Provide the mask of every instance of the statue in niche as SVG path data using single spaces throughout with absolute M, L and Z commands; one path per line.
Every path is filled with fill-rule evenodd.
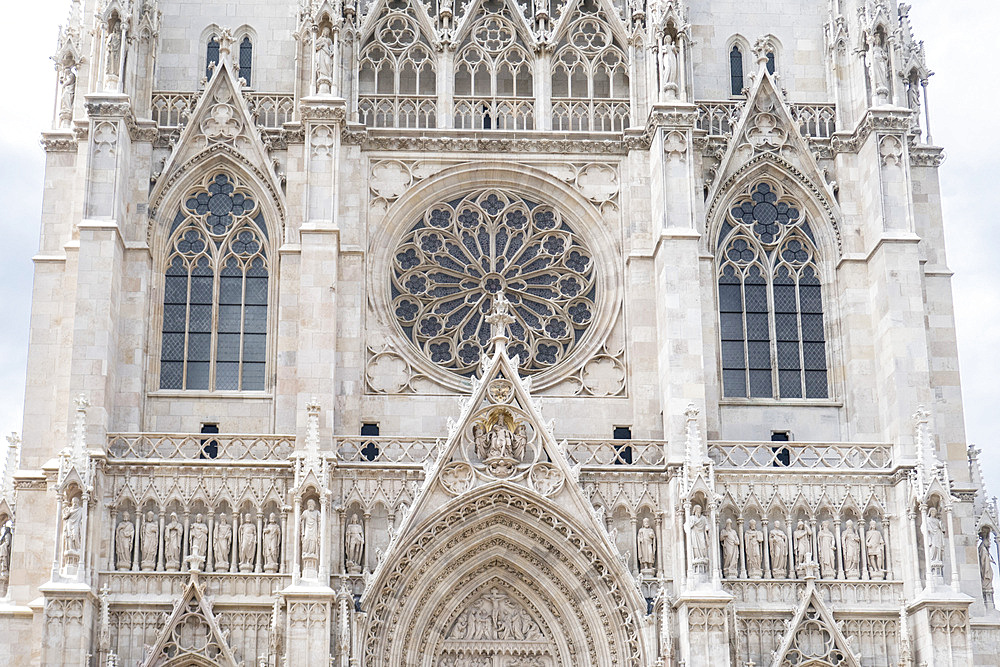
M 487 445 L 487 441 L 485 429 L 481 423 L 475 423 L 472 428 L 474 447 L 476 455 L 482 460 L 488 458 L 489 454 Z
M 774 527 L 770 530 L 769 537 L 769 547 L 772 575 L 775 578 L 785 578 L 787 574 L 788 556 L 788 536 L 782 528 L 782 524 L 780 520 L 775 520 Z
M 332 91 L 332 84 L 334 72 L 334 42 L 331 35 L 331 28 L 325 25 L 315 43 L 315 49 L 317 93 L 321 95 L 330 95 Z
M 871 579 L 881 579 L 884 577 L 885 553 L 885 547 L 884 540 L 881 534 L 878 530 L 875 519 L 872 519 L 866 532 L 865 537 L 868 567 Z
M 886 98 L 889 93 L 889 74 L 888 53 L 880 37 L 873 45 L 871 49 L 871 59 L 872 87 L 877 97 Z
M 643 574 L 651 575 L 655 574 L 655 562 L 656 538 L 648 517 L 643 517 L 642 526 L 639 530 L 637 536 L 638 558 L 641 570 Z
M 819 563 L 821 570 L 821 577 L 826 578 L 835 578 L 836 574 L 836 537 L 830 528 L 830 524 L 829 520 L 823 521 L 817 537 L 817 544 L 819 556 Z
M 239 528 L 239 570 L 242 572 L 252 572 L 254 568 L 254 559 L 256 554 L 257 544 L 257 530 L 250 513 L 244 513 L 244 519 Z
M 945 532 L 941 521 L 937 515 L 937 508 L 931 507 L 927 513 L 925 521 L 925 532 L 928 548 L 928 555 L 931 566 L 940 566 L 943 564 Z
M 141 553 L 141 561 L 140 565 L 142 570 L 155 570 L 157 563 L 157 554 L 159 543 L 159 527 L 155 515 L 153 511 L 148 511 L 142 526 L 141 541 L 140 547 Z
M 73 564 L 79 561 L 81 549 L 82 535 L 83 508 L 80 504 L 79 497 L 73 497 L 68 508 L 64 510 L 63 518 L 64 554 L 68 564 Z
M 491 428 L 488 435 L 488 452 L 489 458 L 502 458 L 506 459 L 513 458 L 514 450 L 514 442 L 513 433 L 503 424 L 502 419 L 498 419 Z
M 721 539 L 723 554 L 723 569 L 726 577 L 731 578 L 736 578 L 739 574 L 739 545 L 740 541 L 738 533 L 732 526 L 732 519 L 727 519 L 725 527 L 722 532 Z
M 62 127 L 69 127 L 70 123 L 72 119 L 76 85 L 77 78 L 72 66 L 67 66 L 62 69 L 59 77 L 60 89 L 60 96 L 59 119 Z
M 110 32 L 107 43 L 107 50 L 106 73 L 109 77 L 118 77 L 120 70 L 120 61 L 122 41 L 121 32 L 117 24 L 109 28 Z
M 861 540 L 852 520 L 847 520 L 842 535 L 842 544 L 845 575 L 848 578 L 860 578 L 860 552 Z
M 514 426 L 509 414 L 505 411 L 494 412 L 490 419 L 494 420 L 485 435 L 485 462 L 491 474 L 497 477 L 507 477 L 513 474 L 516 465 L 523 456 L 527 441 L 527 433 L 525 424 Z M 477 436 L 474 430 L 474 438 Z
M 363 556 L 365 539 L 363 527 L 357 513 L 353 513 L 346 530 L 345 539 L 345 552 L 347 569 L 348 573 L 355 574 L 361 573 L 363 568 Z
M 180 568 L 181 549 L 181 545 L 183 534 L 183 526 L 177 519 L 177 513 L 171 513 L 170 518 L 170 522 L 165 526 L 164 533 L 164 553 L 165 569 L 168 571 L 176 571 Z
M 907 100 L 908 106 L 911 110 L 919 112 L 920 108 L 920 95 L 919 84 L 915 79 L 911 79 L 907 85 Z
M 804 576 L 804 569 L 807 562 L 811 561 L 812 557 L 812 548 L 810 536 L 810 532 L 806 526 L 804 521 L 800 520 L 793 535 L 795 542 L 795 560 L 796 574 L 800 577 Z
M 522 460 L 527 446 L 527 427 L 525 423 L 520 423 L 515 427 L 513 435 L 513 457 L 519 460 Z
M 231 551 L 233 532 L 232 526 L 229 522 L 225 514 L 221 514 L 219 523 L 215 526 L 214 545 L 215 571 L 227 571 L 229 568 L 229 563 Z
M 316 499 L 309 499 L 306 504 L 306 509 L 302 511 L 300 523 L 300 536 L 301 554 L 303 569 L 303 577 L 310 579 L 318 577 L 318 564 L 320 548 L 321 513 L 317 508 Z
M 993 568 L 995 561 L 992 556 L 990 545 L 991 531 L 990 527 L 984 527 L 979 536 L 980 538 L 978 550 L 982 589 L 984 597 L 988 595 L 992 603 L 994 573 Z
M 763 573 L 762 568 L 763 555 L 762 548 L 764 537 L 762 531 L 758 530 L 756 526 L 756 520 L 751 519 L 749 523 L 749 528 L 744 535 L 747 576 L 751 578 L 761 578 Z
M 278 571 L 279 567 L 280 528 L 276 521 L 275 513 L 270 513 L 267 525 L 263 528 L 263 550 L 264 572 L 274 572 Z
M 702 515 L 703 510 L 700 505 L 695 504 L 692 508 L 692 513 L 687 522 L 687 526 L 692 557 L 692 563 L 695 567 L 696 571 L 707 572 L 707 565 L 709 560 L 708 547 L 708 528 L 707 519 Z
M 673 93 L 672 97 L 676 96 L 678 88 L 678 46 L 674 43 L 674 39 L 670 34 L 666 34 L 663 39 L 663 44 L 661 48 L 660 60 L 661 66 L 661 85 L 664 92 Z
M 8 525 L 3 527 L 0 536 L 0 579 L 7 579 L 10 569 L 11 546 L 13 529 Z
M 208 537 L 208 528 L 203 519 L 203 515 L 199 513 L 196 516 L 195 522 L 189 527 L 189 554 L 187 560 L 190 567 L 195 570 L 201 570 L 204 566 L 207 557 Z
M 115 542 L 116 564 L 118 570 L 129 570 L 132 566 L 133 549 L 134 545 L 135 528 L 131 520 L 130 512 L 126 511 L 123 514 L 122 520 L 118 525 L 115 532 Z

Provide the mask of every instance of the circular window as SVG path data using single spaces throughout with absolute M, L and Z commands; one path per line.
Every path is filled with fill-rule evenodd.
M 552 368 L 568 356 L 588 329 L 596 314 L 597 288 L 593 254 L 553 207 L 491 190 L 431 205 L 402 238 L 392 255 L 390 309 L 409 340 L 435 364 L 464 377 L 475 374 L 491 337 L 491 329 L 485 318 L 495 297 L 502 293 L 510 303 L 515 322 L 509 326 L 508 354 L 518 356 L 521 374 L 533 374 Z

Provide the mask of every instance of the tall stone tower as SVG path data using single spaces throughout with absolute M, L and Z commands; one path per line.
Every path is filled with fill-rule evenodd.
M 43 134 L 47 184 L 35 273 L 23 440 L 10 439 L 0 504 L 0 657 L 11 665 L 130 667 L 603 667 L 999 665 L 1000 619 L 992 594 L 1000 521 L 965 436 L 938 177 L 943 151 L 932 143 L 924 51 L 896 0 L 245 0 L 74 0 L 54 58 L 58 82 L 52 130 Z

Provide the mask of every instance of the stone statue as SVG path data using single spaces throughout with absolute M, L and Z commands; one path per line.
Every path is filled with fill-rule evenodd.
M 861 540 L 852 520 L 847 520 L 842 535 L 842 544 L 845 576 L 848 578 L 860 578 L 860 552 Z
M 345 539 L 345 552 L 347 569 L 348 573 L 357 574 L 361 572 L 363 568 L 363 558 L 365 538 L 364 533 L 364 529 L 357 514 L 353 513 L 346 530 Z
M 474 445 L 476 455 L 482 460 L 484 460 L 489 457 L 489 454 L 487 446 L 487 440 L 485 430 L 482 424 L 478 423 L 473 425 L 472 429 Z
M 804 568 L 807 562 L 811 560 L 812 556 L 812 548 L 810 536 L 810 532 L 806 526 L 804 521 L 800 520 L 793 535 L 795 542 L 795 560 L 796 574 L 800 577 L 804 576 Z
M 527 444 L 527 428 L 526 424 L 522 423 L 516 426 L 512 436 L 513 442 L 512 452 L 515 459 L 519 460 L 523 459 Z
M 4 526 L 0 535 L 0 579 L 4 579 L 8 577 L 10 569 L 11 546 L 12 538 L 12 529 L 8 526 Z
M 204 566 L 207 557 L 208 537 L 208 528 L 203 519 L 203 515 L 199 513 L 196 516 L 195 522 L 189 527 L 189 554 L 188 559 L 193 569 L 201 570 Z
M 257 530 L 250 513 L 245 513 L 244 519 L 239 528 L 239 570 L 242 572 L 252 572 L 254 568 L 254 560 L 257 548 Z
M 876 521 L 872 519 L 866 532 L 865 538 L 868 568 L 871 579 L 882 579 L 884 575 L 884 557 L 885 551 L 884 544 L 884 540 L 876 525 Z
M 183 534 L 183 526 L 177 519 L 177 513 L 171 513 L 170 518 L 170 522 L 165 526 L 164 533 L 164 553 L 165 569 L 168 571 L 176 571 L 180 568 L 181 550 L 181 546 Z
M 995 562 L 992 556 L 990 546 L 991 529 L 986 526 L 980 534 L 980 541 L 978 547 L 979 560 L 982 588 L 984 594 L 993 594 L 993 581 L 994 577 L 993 566 Z
M 836 578 L 836 537 L 830 528 L 830 524 L 829 520 L 823 521 L 817 537 L 817 545 L 819 557 L 819 563 L 821 570 L 821 577 L 826 578 Z
M 650 526 L 650 519 L 647 517 L 643 517 L 642 526 L 639 530 L 637 536 L 637 546 L 638 560 L 643 574 L 655 574 L 655 562 L 656 538 L 653 530 Z
M 772 574 L 773 578 L 785 578 L 787 573 L 788 559 L 788 538 L 783 528 L 780 520 L 776 520 L 773 527 L 769 533 L 769 550 Z
M 115 542 L 116 564 L 117 569 L 122 570 L 131 570 L 134 544 L 135 528 L 131 520 L 130 513 L 126 511 L 123 514 L 122 520 L 118 525 L 115 532 Z
M 509 459 L 514 458 L 514 441 L 513 434 L 506 426 L 501 418 L 496 421 L 491 428 L 487 436 L 488 445 L 487 448 L 488 458 Z
M 889 92 L 889 69 L 887 52 L 884 46 L 880 41 L 872 45 L 871 54 L 872 87 L 877 97 L 883 97 L 887 96 Z
M 518 602 L 496 588 L 491 588 L 489 592 L 472 602 L 458 618 L 446 636 L 450 639 L 482 641 L 505 641 L 510 642 L 535 641 L 542 638 L 539 626 Z M 479 662 L 456 662 L 455 667 L 467 665 L 478 667 Z
M 148 511 L 145 518 L 142 528 L 140 548 L 141 552 L 141 570 L 155 570 L 157 563 L 157 554 L 159 543 L 159 527 L 155 516 L 152 511 Z
M 751 519 L 749 522 L 749 530 L 746 531 L 744 537 L 744 547 L 746 562 L 747 576 L 751 578 L 761 578 L 763 573 L 762 569 L 763 555 L 762 548 L 764 537 L 762 531 L 757 529 L 756 520 Z
M 82 535 L 83 509 L 80 504 L 79 497 L 73 497 L 69 507 L 64 510 L 64 523 L 63 527 L 64 541 L 64 553 L 67 557 L 71 557 L 74 561 L 78 561 L 81 549 Z
M 267 525 L 263 528 L 263 550 L 264 572 L 275 572 L 279 570 L 280 548 L 280 528 L 276 522 L 275 513 L 270 513 Z
M 330 28 L 325 26 L 315 43 L 315 60 L 317 91 L 318 95 L 330 95 L 332 91 L 332 85 L 334 70 L 334 45 Z
M 939 566 L 943 564 L 944 550 L 944 541 L 945 535 L 943 526 L 941 521 L 937 515 L 937 508 L 931 507 L 927 513 L 925 524 L 925 535 L 928 547 L 928 555 L 930 564 Z
M 695 504 L 692 509 L 692 515 L 688 517 L 687 525 L 692 557 L 692 563 L 697 569 L 701 565 L 701 571 L 707 572 L 707 565 L 709 560 L 708 549 L 708 527 L 707 520 L 702 513 L 703 511 L 700 505 Z
M 919 112 L 920 106 L 920 90 L 918 82 L 914 80 L 910 80 L 907 85 L 907 102 L 910 109 Z
M 72 119 L 75 96 L 76 81 L 77 77 L 71 66 L 67 66 L 61 71 L 60 78 L 60 99 L 59 116 L 60 124 L 64 127 L 68 127 Z
M 215 525 L 214 545 L 215 571 L 228 571 L 229 565 L 233 533 L 232 526 L 227 519 L 226 514 L 221 514 L 219 523 Z
M 116 28 L 109 34 L 107 45 L 107 52 L 106 71 L 107 75 L 117 78 L 119 76 L 122 39 L 120 30 Z
M 732 526 L 732 519 L 727 519 L 726 524 L 721 536 L 721 540 L 723 552 L 723 569 L 726 577 L 731 578 L 735 578 L 739 576 L 739 545 L 740 541 L 738 533 Z
M 320 538 L 319 534 L 320 530 L 321 517 L 315 499 L 307 500 L 306 509 L 302 511 L 301 520 L 301 551 L 303 559 L 308 558 L 314 558 L 318 559 L 320 548 Z
M 661 72 L 661 85 L 664 92 L 672 92 L 676 95 L 678 87 L 678 48 L 671 35 L 667 34 L 664 38 L 660 56 Z

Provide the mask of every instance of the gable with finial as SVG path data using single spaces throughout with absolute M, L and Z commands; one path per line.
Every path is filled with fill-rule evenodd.
M 829 665 L 837 665 L 841 667 L 860 667 L 860 662 L 830 611 L 821 599 L 815 586 L 815 564 L 812 564 L 812 570 L 807 573 L 807 588 L 799 605 L 775 654 L 774 667 L 803 667 Z
M 213 612 L 212 606 L 204 592 L 204 586 L 198 583 L 197 575 L 193 573 L 184 593 L 167 618 L 155 644 L 147 652 L 143 667 L 158 667 L 162 665 L 180 663 L 219 665 L 221 667 L 237 667 L 238 663 L 229 645 L 227 635 L 220 628 Z

